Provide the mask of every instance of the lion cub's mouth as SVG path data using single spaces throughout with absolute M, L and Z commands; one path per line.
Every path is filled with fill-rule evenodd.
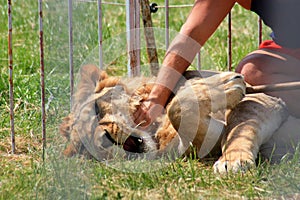
M 145 147 L 144 140 L 142 137 L 138 137 L 133 135 L 130 135 L 126 140 L 124 144 L 123 145 L 123 149 L 128 152 L 135 153 L 143 153 L 145 152 L 145 148 L 143 147 Z
M 140 137 L 133 135 L 133 134 L 128 137 L 123 144 L 117 141 L 112 137 L 111 136 L 107 130 L 105 130 L 105 135 L 104 135 L 111 144 L 114 145 L 123 146 L 123 149 L 128 152 L 133 153 L 144 153 L 145 150 L 144 145 L 145 147 L 144 140 L 142 137 Z

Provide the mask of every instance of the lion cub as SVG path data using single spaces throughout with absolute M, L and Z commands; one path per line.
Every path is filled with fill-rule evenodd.
M 73 107 L 70 114 L 65 118 L 60 126 L 60 133 L 68 139 L 69 143 L 64 152 L 65 155 L 70 156 L 80 154 L 101 160 L 113 159 L 116 155 L 125 158 L 135 158 L 140 157 L 148 159 L 156 159 L 160 157 L 168 157 L 175 158 L 183 155 L 187 155 L 194 151 L 198 157 L 202 158 L 206 156 L 221 156 L 214 165 L 214 171 L 220 173 L 231 171 L 245 170 L 254 165 L 259 151 L 263 152 L 266 157 L 270 156 L 270 139 L 275 132 L 288 117 L 286 106 L 282 100 L 261 93 L 248 95 L 245 94 L 246 85 L 241 74 L 230 72 L 216 73 L 212 75 L 208 72 L 187 72 L 179 82 L 172 97 L 166 107 L 166 112 L 146 129 L 141 128 L 133 122 L 132 114 L 140 103 L 145 100 L 150 92 L 155 79 L 142 77 L 124 79 L 113 77 L 108 77 L 106 73 L 93 65 L 85 65 L 80 72 L 80 79 L 74 98 Z M 262 150 L 264 146 L 267 150 Z

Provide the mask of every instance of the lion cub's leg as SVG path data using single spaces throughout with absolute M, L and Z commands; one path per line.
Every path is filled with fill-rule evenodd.
M 255 160 L 260 147 L 264 143 L 269 140 L 273 133 L 282 123 L 286 119 L 288 115 L 285 105 L 281 99 L 273 97 L 261 93 L 259 94 L 247 95 L 238 105 L 229 112 L 227 116 L 225 132 L 222 143 L 222 150 L 223 154 L 214 165 L 214 172 L 224 173 L 230 171 L 236 172 L 239 170 L 245 170 L 249 167 L 255 164 Z
M 202 144 L 208 132 L 210 137 L 214 135 L 213 140 L 210 138 L 211 147 L 217 142 L 220 135 L 221 135 L 223 124 L 220 122 L 211 118 L 210 114 L 225 109 L 234 107 L 243 98 L 245 91 L 245 84 L 241 75 L 233 72 L 228 72 L 215 75 L 208 78 L 200 79 L 202 78 L 196 78 L 186 81 L 185 85 L 180 88 L 179 89 L 167 108 L 169 118 L 173 126 L 179 135 L 179 152 L 184 153 L 184 152 L 189 153 L 188 150 L 191 144 L 196 148 L 198 156 L 202 157 L 204 155 L 199 155 Z

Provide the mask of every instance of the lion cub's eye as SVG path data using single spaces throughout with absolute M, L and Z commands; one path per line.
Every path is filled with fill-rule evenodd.
M 138 138 L 137 140 L 141 145 L 143 142 L 142 138 Z
M 117 145 L 121 145 L 121 143 L 118 143 L 120 142 L 114 140 L 113 137 L 112 137 L 107 129 L 104 129 L 105 135 L 106 137 L 112 144 Z

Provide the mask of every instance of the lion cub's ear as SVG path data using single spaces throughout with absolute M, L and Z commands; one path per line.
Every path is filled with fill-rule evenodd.
M 94 92 L 97 93 L 98 93 L 104 89 L 102 88 L 108 87 L 112 87 L 118 85 L 123 85 L 120 82 L 120 78 L 116 77 L 109 77 L 105 71 L 101 71 L 98 82 L 97 82 Z
M 106 72 L 107 71 L 101 71 L 100 74 L 99 81 L 101 81 L 108 78 L 108 76 Z

